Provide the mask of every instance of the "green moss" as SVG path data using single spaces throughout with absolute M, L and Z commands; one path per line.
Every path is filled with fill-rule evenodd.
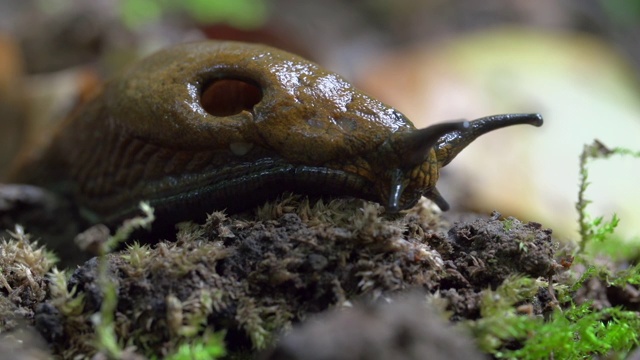
M 541 359 L 545 358 L 584 359 L 600 356 L 612 359 L 622 359 L 637 345 L 640 334 L 640 318 L 636 311 L 594 302 L 598 295 L 587 295 L 591 292 L 598 293 L 598 289 L 616 287 L 621 289 L 631 285 L 636 286 L 640 284 L 640 263 L 619 271 L 612 260 L 604 261 L 603 255 L 609 255 L 620 264 L 640 255 L 640 244 L 631 243 L 615 237 L 614 232 L 619 220 L 615 214 L 608 220 L 601 216 L 592 218 L 587 209 L 590 202 L 585 196 L 588 185 L 588 163 L 593 160 L 618 155 L 640 158 L 640 153 L 620 148 L 610 149 L 597 141 L 586 147 L 580 157 L 580 184 L 576 208 L 579 214 L 580 242 L 575 252 L 577 261 L 586 267 L 581 273 L 569 272 L 562 276 L 556 276 L 551 283 L 526 277 L 506 279 L 495 291 L 486 290 L 482 293 L 481 318 L 466 323 L 472 330 L 481 349 L 497 358 L 512 359 Z M 534 304 L 537 300 L 534 295 L 536 289 L 548 288 L 551 296 L 543 306 L 545 316 L 537 315 L 527 311 L 528 307 L 519 305 Z M 517 241 L 521 250 L 527 251 L 527 239 Z M 513 224 L 504 221 L 504 230 L 508 232 Z M 573 257 L 568 257 L 568 268 Z
M 634 311 L 624 311 L 618 308 L 609 308 L 597 311 L 592 308 L 591 303 L 585 303 L 581 305 L 574 305 L 554 312 L 549 321 L 539 318 L 520 316 L 508 324 L 509 340 L 520 340 L 523 344 L 521 348 L 514 350 L 504 350 L 493 352 L 497 358 L 514 359 L 539 359 L 551 357 L 561 359 L 581 359 L 592 358 L 598 355 L 608 355 L 612 358 L 622 358 L 637 344 L 640 328 L 640 319 Z
M 45 276 L 48 271 L 53 267 L 58 260 L 54 253 L 49 251 L 43 246 L 39 246 L 38 241 L 33 241 L 30 235 L 25 233 L 23 227 L 17 225 L 13 232 L 9 231 L 11 239 L 2 239 L 0 257 L 0 268 L 4 269 L 4 274 L 11 270 L 15 270 L 17 282 L 14 286 L 20 282 L 17 278 L 25 277 L 24 269 L 29 269 L 32 276 Z M 23 270 L 19 270 L 22 266 Z
M 467 324 L 472 330 L 481 349 L 497 358 L 512 359 L 542 359 L 551 357 L 561 359 L 581 359 L 592 358 L 598 355 L 607 355 L 613 358 L 621 358 L 637 345 L 640 334 L 640 319 L 636 312 L 613 308 L 595 309 L 590 301 L 579 305 L 571 303 L 561 309 L 557 307 L 548 318 L 520 313 L 514 305 L 522 301 L 531 301 L 536 288 L 545 283 L 526 278 L 514 278 L 508 280 L 495 291 L 486 291 L 483 296 L 482 317 Z
M 635 151 L 624 148 L 617 148 L 609 149 L 599 141 L 595 140 L 592 144 L 584 146 L 583 151 L 580 156 L 580 166 L 578 199 L 576 203 L 576 208 L 578 212 L 580 237 L 578 253 L 582 253 L 589 244 L 593 242 L 602 242 L 613 234 L 619 222 L 619 218 L 614 213 L 610 220 L 605 220 L 602 216 L 593 218 L 588 212 L 587 208 L 591 201 L 586 198 L 585 194 L 590 184 L 588 180 L 588 163 L 596 159 L 606 159 L 615 156 L 630 156 L 636 158 L 640 158 L 640 151 Z
M 206 333 L 200 338 L 191 343 L 187 343 L 180 345 L 176 352 L 164 358 L 166 360 L 214 360 L 222 357 L 226 355 L 224 344 L 224 332 L 213 333 L 215 334 Z
M 506 280 L 494 291 L 488 289 L 483 291 L 481 302 L 481 317 L 476 320 L 465 322 L 472 331 L 480 348 L 487 353 L 497 353 L 505 346 L 508 341 L 518 340 L 522 321 L 529 316 L 518 315 L 515 304 L 521 302 L 531 302 L 539 287 L 546 286 L 545 282 L 536 280 L 526 277 L 511 277 Z
M 505 232 L 508 232 L 513 226 L 513 218 L 508 218 L 503 221 L 503 228 Z
M 90 318 L 95 326 L 96 336 L 96 349 L 106 354 L 108 358 L 119 359 L 123 357 L 123 348 L 122 344 L 118 342 L 115 329 L 114 316 L 118 300 L 116 285 L 110 279 L 108 273 L 108 268 L 109 264 L 106 255 L 114 249 L 121 243 L 127 240 L 133 231 L 139 228 L 149 228 L 152 223 L 155 219 L 153 210 L 148 203 L 140 202 L 140 208 L 144 215 L 139 217 L 135 217 L 124 222 L 120 228 L 118 228 L 114 235 L 108 238 L 99 251 L 98 264 L 98 283 L 102 290 L 103 296 L 100 312 Z
M 640 239 L 625 239 L 618 237 L 615 232 L 604 241 L 591 242 L 585 246 L 584 252 L 588 257 L 593 257 L 593 255 L 604 256 L 616 262 L 640 258 Z
M 36 305 L 45 300 L 48 286 L 46 280 L 47 272 L 51 270 L 58 259 L 43 247 L 39 246 L 37 241 L 32 241 L 31 236 L 27 234 L 21 226 L 17 225 L 13 231 L 8 231 L 10 239 L 1 239 L 0 246 L 0 334 L 10 331 L 18 326 L 27 318 L 32 318 Z

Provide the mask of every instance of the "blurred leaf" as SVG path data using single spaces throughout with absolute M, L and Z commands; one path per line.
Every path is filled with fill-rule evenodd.
M 185 9 L 197 20 L 204 23 L 227 22 L 234 27 L 243 28 L 254 28 L 263 24 L 266 18 L 267 12 L 267 8 L 264 0 L 185 0 L 184 5 Z
M 636 25 L 640 19 L 640 1 L 634 0 L 600 0 L 601 5 L 612 19 L 616 22 L 625 25 Z
M 163 11 L 163 9 L 159 1 L 155 0 L 124 0 L 121 4 L 121 17 L 126 26 L 133 28 L 143 24 L 155 21 L 160 18 Z
M 158 20 L 163 14 L 184 11 L 198 22 L 205 23 L 227 23 L 234 27 L 241 28 L 253 28 L 261 26 L 265 22 L 267 15 L 267 9 L 266 0 L 186 0 L 182 1 L 176 0 L 122 0 L 120 9 L 123 22 L 130 27 L 137 27 Z

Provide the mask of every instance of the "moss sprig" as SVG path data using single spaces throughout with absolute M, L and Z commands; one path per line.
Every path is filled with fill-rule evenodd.
M 103 292 L 103 300 L 101 306 L 100 311 L 90 318 L 96 327 L 96 346 L 99 351 L 103 353 L 110 359 L 121 359 L 123 355 L 123 350 L 118 341 L 115 331 L 114 316 L 118 300 L 116 287 L 114 283 L 109 279 L 107 254 L 128 238 L 135 229 L 142 228 L 148 228 L 155 219 L 154 210 L 147 202 L 141 202 L 139 205 L 143 215 L 125 221 L 107 241 L 102 244 L 98 258 L 98 282 Z
M 588 180 L 589 176 L 588 168 L 588 164 L 595 159 L 606 159 L 615 156 L 630 156 L 634 158 L 640 158 L 640 151 L 634 151 L 626 148 L 618 147 L 610 149 L 598 140 L 594 140 L 592 144 L 585 145 L 580 156 L 579 165 L 579 184 L 578 199 L 576 203 L 576 208 L 578 212 L 578 217 L 580 240 L 577 253 L 583 253 L 588 244 L 595 241 L 603 241 L 614 232 L 619 222 L 619 218 L 614 213 L 611 219 L 607 221 L 602 217 L 592 218 L 587 211 L 587 207 L 592 202 L 586 198 L 585 193 L 590 184 Z

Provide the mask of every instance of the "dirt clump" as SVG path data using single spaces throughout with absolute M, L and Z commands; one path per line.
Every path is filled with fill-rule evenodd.
M 211 214 L 203 225 L 182 223 L 175 242 L 161 241 L 154 245 L 130 244 L 126 250 L 108 255 L 109 279 L 116 284 L 118 299 L 115 320 L 116 333 L 140 349 L 153 349 L 156 354 L 166 354 L 187 333 L 206 329 L 226 330 L 225 342 L 230 353 L 245 353 L 267 348 L 275 343 L 280 333 L 288 331 L 293 325 L 327 309 L 343 307 L 357 301 L 378 301 L 406 291 L 418 289 L 437 298 L 453 320 L 478 318 L 482 290 L 495 287 L 508 277 L 518 274 L 536 277 L 552 275 L 558 269 L 552 256 L 557 245 L 551 238 L 551 232 L 534 223 L 526 224 L 512 218 L 500 220 L 497 214 L 487 220 L 456 224 L 446 232 L 447 224 L 426 206 L 420 206 L 398 218 L 383 217 L 380 206 L 358 200 L 310 203 L 294 196 L 263 207 L 250 216 L 229 216 L 219 212 Z M 69 299 L 82 297 L 78 312 L 57 312 L 65 303 L 54 297 L 38 308 L 36 324 L 41 333 L 52 335 L 48 339 L 59 352 L 65 349 L 68 356 L 74 353 L 91 353 L 95 344 L 91 315 L 99 311 L 104 296 L 97 280 L 98 260 L 93 259 L 76 269 L 66 287 L 75 291 Z

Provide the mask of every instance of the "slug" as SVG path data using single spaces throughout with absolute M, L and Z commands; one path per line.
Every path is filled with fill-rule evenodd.
M 38 152 L 23 158 L 14 168 L 12 181 L 37 185 L 72 198 L 88 222 L 114 223 L 136 213 L 139 201 L 148 200 L 160 215 L 164 213 L 177 221 L 201 212 L 222 209 L 237 211 L 287 191 L 313 195 L 352 196 L 382 203 L 390 214 L 412 207 L 422 195 L 431 199 L 444 211 L 449 207 L 435 187 L 441 169 L 477 137 L 492 130 L 516 124 L 543 125 L 539 114 L 512 114 L 491 116 L 468 122 L 464 121 L 438 124 L 419 130 L 400 112 L 362 93 L 341 77 L 295 55 L 267 46 L 246 43 L 209 41 L 179 45 L 154 54 L 107 83 L 97 96 L 63 122 L 48 144 Z

